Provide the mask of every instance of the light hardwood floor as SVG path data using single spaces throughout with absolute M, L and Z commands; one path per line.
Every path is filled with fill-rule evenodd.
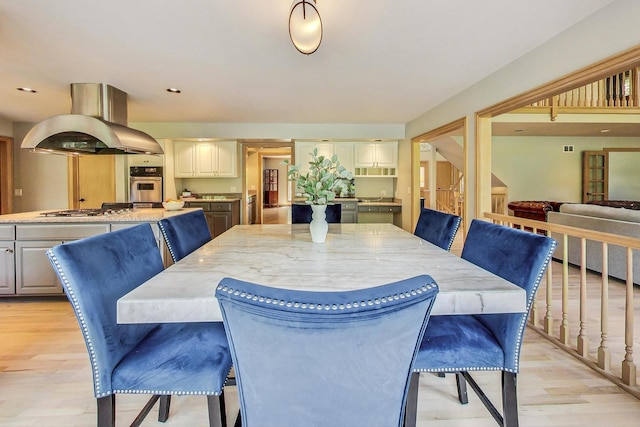
M 291 212 L 291 207 L 287 205 L 273 208 L 263 208 L 263 224 L 284 224 L 291 223 L 291 217 L 290 210 Z
M 5 427 L 58 426 L 95 426 L 95 404 L 88 356 L 76 321 L 69 304 L 64 299 L 31 301 L 0 299 L 0 425 Z M 638 426 L 640 421 L 640 401 L 630 396 L 544 339 L 535 332 L 527 331 L 523 347 L 522 365 L 519 380 L 520 426 Z M 420 426 L 493 426 L 497 425 L 471 391 L 469 405 L 460 405 L 457 400 L 453 375 L 443 379 L 427 374 L 421 376 L 418 414 Z M 171 414 L 166 426 L 182 426 L 189 427 L 206 426 L 206 402 L 203 396 L 175 397 L 172 401 Z M 117 400 L 118 406 L 117 417 L 118 425 L 128 425 L 144 402 L 146 397 L 120 395 Z M 499 402 L 499 373 L 488 372 L 476 376 L 488 394 Z M 227 408 L 230 416 L 238 410 L 236 389 L 230 386 L 227 390 Z M 155 410 L 144 422 L 144 426 L 162 426 L 156 420 Z

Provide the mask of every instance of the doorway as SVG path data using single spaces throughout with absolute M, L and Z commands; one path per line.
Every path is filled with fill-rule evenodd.
M 246 203 L 243 224 L 255 223 L 260 224 L 283 224 L 290 223 L 290 206 L 292 199 L 292 185 L 287 179 L 288 167 L 282 163 L 287 159 L 291 164 L 294 157 L 294 144 L 292 140 L 245 140 L 241 142 L 244 163 L 243 184 L 243 195 L 246 200 L 255 200 L 255 204 Z M 273 181 L 269 183 L 265 178 L 265 173 L 267 169 L 278 172 L 269 174 L 273 178 L 277 174 L 277 182 Z M 255 209 L 255 216 L 251 216 L 251 209 Z M 270 184 L 269 188 L 265 190 L 266 184 Z M 250 218 L 255 218 L 254 222 L 250 222 Z
M 0 137 L 0 214 L 4 214 L 13 213 L 14 207 L 13 203 L 14 199 L 13 191 L 13 139 L 8 137 Z
M 86 156 L 74 156 L 69 158 L 68 176 L 69 194 L 69 198 L 68 205 L 70 209 L 79 209 L 100 208 L 103 202 L 116 202 L 115 168 L 115 159 L 114 155 L 90 155 Z

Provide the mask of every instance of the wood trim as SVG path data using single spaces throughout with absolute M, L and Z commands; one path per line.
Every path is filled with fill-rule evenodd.
M 603 151 L 608 152 L 640 152 L 640 148 L 604 148 Z
M 481 212 L 491 211 L 492 206 L 491 202 L 492 188 L 492 122 L 490 117 L 484 116 L 476 115 L 476 129 L 475 164 L 476 171 L 475 188 L 475 209 L 473 213 L 474 218 L 478 217 Z M 471 224 L 467 221 L 467 227 Z
M 14 213 L 14 194 L 13 159 L 13 138 L 0 136 L 0 214 Z
M 640 250 L 640 238 L 638 238 L 603 232 L 560 224 L 534 220 L 518 217 L 484 212 L 484 217 L 504 224 L 519 225 L 538 230 L 546 230 L 553 233 L 564 234 L 574 237 L 583 238 L 594 241 L 606 243 L 610 245 L 615 245 L 633 249 Z
M 467 121 L 465 117 L 459 119 L 427 132 L 412 138 L 411 141 L 414 142 L 428 142 L 428 140 L 432 140 L 449 134 L 454 132 L 462 128 L 466 127 Z M 465 143 L 466 146 L 466 140 Z
M 79 158 L 76 156 L 69 156 L 68 159 L 68 165 L 67 169 L 68 173 L 68 178 L 67 182 L 68 186 L 68 209 L 79 209 L 79 193 L 78 195 L 79 187 Z
M 632 48 L 611 56 L 593 64 L 544 84 L 524 93 L 512 97 L 478 112 L 477 114 L 483 116 L 494 116 L 510 112 L 516 109 L 555 95 L 560 94 L 614 74 L 640 66 L 640 45 L 637 45 Z
M 640 114 L 640 108 L 632 107 L 555 107 L 555 108 L 556 115 L 563 114 L 601 114 L 630 115 L 636 115 Z M 550 114 L 553 107 L 545 106 L 528 106 L 526 107 L 521 107 L 509 112 L 509 114 Z

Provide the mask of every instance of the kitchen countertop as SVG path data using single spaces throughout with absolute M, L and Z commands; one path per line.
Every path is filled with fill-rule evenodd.
M 359 201 L 359 206 L 402 206 L 402 203 L 394 201 L 379 201 L 375 200 L 373 201 Z
M 372 199 L 350 198 L 337 198 L 332 202 L 357 202 L 361 205 L 370 206 L 402 206 L 402 203 L 394 200 L 384 200 Z M 296 198 L 293 202 L 299 203 L 303 203 L 307 199 L 301 198 Z
M 228 198 L 220 198 L 216 199 L 212 198 L 184 198 L 180 199 L 188 203 L 195 202 L 214 202 L 212 203 L 230 202 L 239 201 L 243 199 L 239 197 L 230 197 Z
M 163 218 L 179 215 L 192 211 L 199 210 L 201 208 L 185 208 L 175 211 L 168 211 L 162 208 L 145 208 L 141 209 L 135 209 L 129 213 L 104 216 L 77 216 L 55 217 L 52 216 L 46 217 L 40 214 L 55 211 L 54 209 L 10 214 L 0 215 L 0 224 L 58 223 L 104 223 L 127 222 L 156 222 Z

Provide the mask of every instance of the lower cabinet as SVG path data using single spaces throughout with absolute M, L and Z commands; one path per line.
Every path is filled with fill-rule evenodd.
M 96 224 L 83 223 L 69 224 L 58 224 L 0 225 L 0 296 L 60 295 L 65 294 L 53 268 L 46 254 L 47 250 L 55 245 L 140 224 L 136 223 Z M 156 224 L 151 225 L 161 249 L 160 235 Z
M 15 242 L 11 241 L 0 241 L 0 295 L 11 295 L 15 294 L 15 289 L 16 285 L 15 280 Z
M 240 211 L 240 200 L 233 200 L 235 201 L 213 202 L 190 202 L 184 206 L 186 207 L 195 208 L 202 208 L 209 227 L 212 238 L 216 237 L 223 233 L 235 225 L 239 225 Z
M 402 227 L 402 210 L 401 206 L 382 206 L 378 205 L 372 206 L 365 203 L 363 204 L 359 204 L 358 211 L 358 223 L 392 223 L 398 227 Z
M 63 290 L 55 272 L 52 267 L 46 254 L 47 250 L 56 245 L 63 243 L 63 241 L 20 241 L 16 242 L 16 294 L 21 295 L 46 294 L 50 295 L 57 294 L 63 294 Z
M 247 208 L 247 211 L 248 219 L 247 223 L 250 224 L 256 224 L 257 212 L 256 197 L 257 196 L 253 195 L 249 197 Z
M 341 206 L 341 223 L 357 223 L 358 215 L 358 202 L 354 201 L 348 202 L 340 202 Z

